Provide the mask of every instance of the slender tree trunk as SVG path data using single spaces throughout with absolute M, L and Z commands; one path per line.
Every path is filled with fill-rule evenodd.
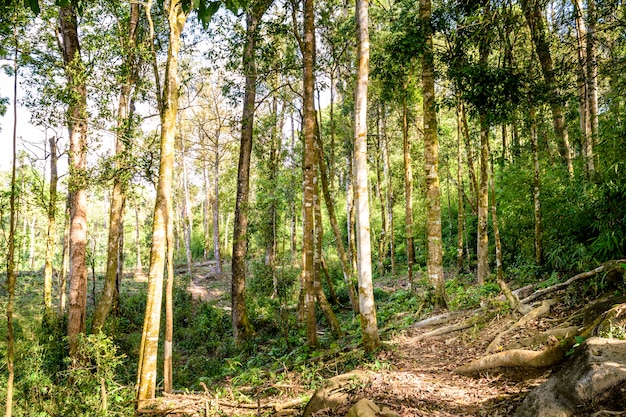
M 535 260 L 537 266 L 543 266 L 542 236 L 542 225 L 541 204 L 540 193 L 541 189 L 540 182 L 540 173 L 539 158 L 538 143 L 535 110 L 532 106 L 529 111 L 530 123 L 530 131 L 532 150 L 534 176 L 533 183 L 534 220 L 535 225 L 534 232 Z
M 396 276 L 395 246 L 393 204 L 394 206 L 394 200 L 393 185 L 391 180 L 389 150 L 389 138 L 387 135 L 386 122 L 387 118 L 385 105 L 383 105 L 382 129 L 383 133 L 382 149 L 383 167 L 384 181 L 386 185 L 386 196 L 387 228 L 389 232 L 387 242 L 388 240 L 388 247 L 391 264 L 391 271 L 392 275 Z
M 357 57 L 358 63 L 355 99 L 355 129 L 354 152 L 355 192 L 358 279 L 359 287 L 360 315 L 363 345 L 366 352 L 372 352 L 380 347 L 380 343 L 373 292 L 371 256 L 370 221 L 368 189 L 367 142 L 367 98 L 369 71 L 369 54 L 370 44 L 369 40 L 368 5 L 367 0 L 356 0 L 356 20 L 358 44 L 357 49 Z
M 314 221 L 315 195 L 315 185 L 317 181 L 315 134 L 315 125 L 314 90 L 315 80 L 314 76 L 315 54 L 314 0 L 304 0 L 304 37 L 302 54 L 304 62 L 303 77 L 303 122 L 304 144 L 303 179 L 303 259 L 302 273 L 303 315 L 306 326 L 307 341 L 309 346 L 316 346 L 318 342 L 316 330 L 315 304 L 314 235 L 315 225 Z
M 469 202 L 475 214 L 477 213 L 478 189 L 478 180 L 475 171 L 474 154 L 472 148 L 471 139 L 469 133 L 469 129 L 464 104 L 460 97 L 457 97 L 457 103 L 459 110 L 461 122 L 461 133 L 465 144 L 467 159 L 467 164 L 470 180 L 470 195 Z
M 588 172 L 592 174 L 595 170 L 594 155 L 593 147 L 598 141 L 598 107 L 597 80 L 598 76 L 597 67 L 596 35 L 597 23 L 596 0 L 587 0 L 587 27 L 586 42 L 587 74 L 587 84 L 588 108 L 590 131 L 591 135 L 584 144 L 586 150 L 585 154 L 586 158 L 585 165 Z
M 32 220 L 29 223 L 29 251 L 28 266 L 30 271 L 34 271 L 35 267 L 35 247 L 36 231 L 37 217 L 33 216 Z
M 57 187 L 58 178 L 57 163 L 58 159 L 57 140 L 56 136 L 49 137 L 50 157 L 50 173 L 49 196 L 49 201 L 47 210 L 48 222 L 46 245 L 44 273 L 44 303 L 47 315 L 52 312 L 52 289 L 53 261 L 55 249 L 56 221 Z
M 489 275 L 488 236 L 488 207 L 489 161 L 489 127 L 484 112 L 480 113 L 480 140 L 481 144 L 480 161 L 480 180 L 478 196 L 478 223 L 477 232 L 478 236 L 477 241 L 477 280 L 479 284 L 485 283 Z
M 8 375 L 6 393 L 5 416 L 11 417 L 14 392 L 14 380 L 15 372 L 14 368 L 15 354 L 15 348 L 13 320 L 13 309 L 15 301 L 15 291 L 17 274 L 15 262 L 15 248 L 17 216 L 16 196 L 17 192 L 16 183 L 16 168 L 17 160 L 16 156 L 17 142 L 17 99 L 19 43 L 17 29 L 17 22 L 14 22 L 14 58 L 13 63 L 14 67 L 13 102 L 13 124 L 12 147 L 11 189 L 10 200 L 10 219 L 7 254 L 6 286 L 8 297 L 6 308 L 7 326 L 7 350 L 6 354 Z
M 490 175 L 489 180 L 491 192 L 491 210 L 493 230 L 495 246 L 496 264 L 496 276 L 498 282 L 504 282 L 504 276 L 502 250 L 497 213 L 497 208 L 495 186 L 493 162 L 493 156 L 490 159 Z
M 335 338 L 341 337 L 343 332 L 335 315 L 326 297 L 322 287 L 321 280 L 323 257 L 323 229 L 319 188 L 319 183 L 317 180 L 314 187 L 315 194 L 314 199 L 315 203 L 314 208 L 314 232 L 315 244 L 314 267 L 314 290 L 316 299 L 331 329 L 331 332 Z
M 522 0 L 521 4 L 530 30 L 536 53 L 538 57 L 545 81 L 553 96 L 551 103 L 554 130 L 559 142 L 559 152 L 561 157 L 565 163 L 569 174 L 573 175 L 572 153 L 565 121 L 565 115 L 563 110 L 563 106 L 559 97 L 553 62 L 546 34 L 544 19 L 538 0 Z
M 67 277 L 69 269 L 69 197 L 68 199 L 64 216 L 65 220 L 63 239 L 62 260 L 62 264 L 58 282 L 59 294 L 59 314 L 60 316 L 64 315 L 66 311 L 67 287 Z
M 423 55 L 422 78 L 423 104 L 424 123 L 423 127 L 425 148 L 424 153 L 425 161 L 427 221 L 427 263 L 429 280 L 435 289 L 435 305 L 442 308 L 446 308 L 445 280 L 443 268 L 443 259 L 441 213 L 441 195 L 439 183 L 438 165 L 439 159 L 439 147 L 437 129 L 437 115 L 435 103 L 435 89 L 433 43 L 431 30 L 427 30 L 426 39 L 426 47 Z M 420 0 L 420 17 L 427 27 L 430 28 L 431 14 L 431 0 Z
M 325 164 L 323 145 L 318 137 L 318 144 L 319 154 L 317 158 L 321 180 L 324 199 L 334 237 L 337 250 L 341 266 L 345 284 L 347 289 L 353 312 L 358 315 L 359 309 L 358 298 L 353 281 L 353 270 L 349 259 L 345 249 L 343 239 L 336 216 L 334 204 L 330 191 L 330 186 L 328 178 L 327 171 Z
M 380 206 L 381 228 L 380 237 L 378 241 L 378 268 L 380 277 L 384 276 L 385 269 L 386 251 L 385 251 L 388 232 L 387 227 L 387 219 L 382 170 L 383 160 L 382 144 L 383 140 L 382 135 L 380 105 L 377 108 L 377 118 L 376 122 L 377 130 L 376 138 L 377 154 L 375 159 L 376 163 L 376 193 Z
M 245 91 L 238 170 L 238 177 L 233 239 L 231 299 L 233 335 L 236 343 L 240 343 L 252 335 L 253 330 L 248 318 L 245 297 L 246 259 L 248 244 L 247 232 L 251 150 L 252 146 L 257 80 L 255 53 L 259 26 L 261 18 L 269 6 L 271 0 L 259 0 L 250 4 L 250 9 L 246 13 L 246 34 L 243 52 L 243 66 L 245 74 Z
M 213 185 L 213 195 L 214 193 L 212 208 L 213 239 L 214 259 L 216 263 L 216 273 L 220 275 L 222 274 L 222 259 L 220 247 L 220 229 L 219 212 L 220 206 L 219 201 L 219 180 L 220 176 L 219 157 L 219 142 L 216 147 L 214 164 L 213 169 L 214 178 Z
M 165 261 L 165 254 L 168 244 L 168 232 L 172 210 L 172 190 L 174 154 L 179 83 L 178 76 L 178 55 L 180 47 L 180 36 L 187 18 L 180 3 L 170 2 L 166 11 L 169 24 L 169 41 L 161 111 L 161 146 L 158 183 L 153 222 L 152 239 L 145 319 L 139 354 L 137 404 L 138 409 L 143 408 L 150 399 L 154 398 L 157 378 L 157 358 L 163 286 L 163 272 Z
M 174 320 L 173 311 L 173 296 L 174 278 L 173 241 L 173 218 L 169 215 L 167 229 L 167 275 L 165 299 L 166 301 L 166 318 L 163 355 L 164 355 L 163 365 L 164 369 L 164 392 L 168 393 L 172 393 L 173 375 L 173 324 Z M 169 213 L 173 211 L 170 206 Z
M 132 134 L 130 120 L 132 116 L 132 103 L 131 94 L 137 79 L 137 65 L 135 51 L 139 20 L 139 3 L 130 4 L 130 15 L 127 38 L 122 40 L 122 45 L 125 45 L 125 64 L 128 68 L 129 73 L 125 80 L 124 84 L 121 88 L 118 108 L 115 146 L 116 164 L 116 171 L 112 193 L 109 216 L 109 232 L 107 248 L 107 262 L 103 289 L 94 313 L 92 328 L 93 334 L 101 331 L 114 301 L 118 278 L 120 250 L 123 239 L 123 221 L 126 197 L 127 182 L 124 171 L 128 169 L 126 144 L 131 138 Z
M 591 124 L 588 103 L 587 55 L 585 48 L 585 43 L 587 38 L 587 34 L 583 16 L 583 5 L 582 0 L 572 0 L 574 8 L 577 39 L 577 52 L 578 58 L 577 81 L 579 104 L 579 122 L 582 139 L 582 152 L 584 160 L 583 166 L 586 174 L 590 173 L 587 163 L 589 159 L 587 154 L 591 137 Z
M 136 267 L 135 272 L 139 274 L 143 272 L 141 252 L 140 229 L 140 223 L 139 221 L 141 208 L 138 202 L 135 206 L 135 232 L 136 254 Z
M 181 212 L 181 218 L 185 247 L 185 251 L 187 263 L 187 275 L 191 278 L 192 273 L 191 269 L 192 265 L 191 241 L 192 235 L 193 222 L 191 210 L 191 203 L 190 199 L 186 158 L 186 149 L 184 137 L 181 137 L 181 159 L 182 171 L 183 193 Z
M 69 166 L 70 175 L 69 184 L 70 217 L 69 252 L 70 265 L 69 278 L 70 287 L 69 298 L 68 335 L 71 357 L 76 356 L 76 336 L 85 331 L 87 296 L 87 279 L 86 256 L 87 232 L 87 200 L 86 185 L 84 181 L 84 171 L 86 167 L 87 127 L 87 91 L 80 51 L 76 13 L 72 4 L 59 9 L 59 23 L 62 40 L 61 44 L 68 85 L 73 98 L 68 110 L 69 150 L 70 159 Z
M 414 251 L 413 222 L 413 183 L 412 166 L 408 133 L 408 113 L 406 91 L 403 100 L 403 121 L 402 125 L 403 143 L 404 167 L 405 199 L 405 230 L 407 246 L 407 275 L 411 290 L 413 287 L 413 268 L 415 260 Z
M 462 123 L 459 105 L 456 109 L 457 123 L 457 201 L 458 206 L 457 249 L 457 271 L 461 271 L 463 268 L 464 242 L 465 214 L 464 216 L 463 185 L 463 169 L 462 146 L 462 130 L 461 125 Z

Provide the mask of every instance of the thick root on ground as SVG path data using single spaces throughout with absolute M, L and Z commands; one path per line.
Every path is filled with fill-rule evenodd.
M 554 365 L 561 361 L 568 349 L 560 345 L 543 351 L 521 350 L 512 350 L 501 352 L 478 359 L 467 365 L 457 368 L 454 372 L 459 374 L 468 375 L 491 369 L 505 367 L 521 367 L 542 368 Z

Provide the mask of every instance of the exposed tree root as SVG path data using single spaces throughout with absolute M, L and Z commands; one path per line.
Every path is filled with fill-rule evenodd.
M 488 354 L 502 348 L 501 343 L 504 338 L 515 330 L 524 326 L 531 321 L 539 318 L 548 314 L 552 305 L 556 304 L 558 300 L 552 299 L 543 301 L 540 306 L 530 311 L 514 324 L 504 331 L 499 333 L 489 345 L 486 350 Z
M 564 282 L 539 290 L 527 297 L 521 300 L 521 304 L 527 304 L 547 294 L 566 288 L 570 285 L 578 281 L 592 277 L 602 272 L 607 272 L 614 269 L 621 268 L 621 264 L 626 263 L 626 259 L 621 259 L 607 262 L 592 270 L 578 274 Z
M 534 336 L 514 342 L 507 346 L 508 349 L 518 349 L 526 347 L 534 346 L 538 346 L 543 344 L 547 342 L 553 338 L 560 340 L 567 337 L 578 333 L 579 326 L 570 326 L 566 327 L 559 327 L 539 333 Z
M 439 336 L 467 329 L 472 327 L 480 323 L 485 322 L 489 320 L 493 317 L 495 313 L 491 312 L 487 312 L 481 316 L 477 316 L 473 314 L 470 318 L 460 323 L 439 328 L 433 330 L 419 335 L 412 338 L 411 340 L 415 342 L 423 340 L 432 337 Z M 480 309 L 472 311 L 472 313 L 480 311 Z
M 413 324 L 411 327 L 416 328 L 420 328 L 430 326 L 439 325 L 450 321 L 466 313 L 472 315 L 479 312 L 481 310 L 479 309 L 468 311 L 460 311 L 448 312 L 427 318 L 418 322 Z

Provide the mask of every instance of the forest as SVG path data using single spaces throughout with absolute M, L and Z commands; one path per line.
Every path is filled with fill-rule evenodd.
M 0 0 L 0 133 L 5 151 L 0 152 L 0 251 L 7 264 L 1 271 L 0 396 L 5 416 L 410 416 L 626 416 L 626 6 L 621 0 L 377 0 L 163 0 Z

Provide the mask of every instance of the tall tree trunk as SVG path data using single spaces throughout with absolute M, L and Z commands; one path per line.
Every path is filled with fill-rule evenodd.
M 587 37 L 587 33 L 584 21 L 582 0 L 572 0 L 574 8 L 577 39 L 577 52 L 578 58 L 577 79 L 579 106 L 579 122 L 582 139 L 582 152 L 584 160 L 583 166 L 586 174 L 590 173 L 587 163 L 589 159 L 587 154 L 590 140 L 591 140 L 591 122 L 589 113 L 588 98 L 587 60 L 587 53 L 585 49 L 585 45 Z
M 371 257 L 370 220 L 368 191 L 367 138 L 367 98 L 369 71 L 369 54 L 370 44 L 369 40 L 368 5 L 367 0 L 356 0 L 356 26 L 358 42 L 357 51 L 357 58 L 358 62 L 355 98 L 355 127 L 354 150 L 355 192 L 358 278 L 359 286 L 360 315 L 363 345 L 366 352 L 371 352 L 380 347 L 380 343 L 373 292 Z
M 14 379 L 15 373 L 14 369 L 15 353 L 15 349 L 13 319 L 13 310 L 15 299 L 15 291 L 17 274 L 15 262 L 15 248 L 17 216 L 16 198 L 17 190 L 16 186 L 17 120 L 17 101 L 18 69 L 19 43 L 17 29 L 17 22 L 14 22 L 13 30 L 14 40 L 14 54 L 13 67 L 14 71 L 13 96 L 13 124 L 12 147 L 11 187 L 10 202 L 10 219 L 7 254 L 6 286 L 8 297 L 6 308 L 7 328 L 7 350 L 6 354 L 8 375 L 6 393 L 5 416 L 11 417 L 14 392 Z
M 475 172 L 474 153 L 472 147 L 467 119 L 467 115 L 465 111 L 465 106 L 460 97 L 457 97 L 457 105 L 459 109 L 461 125 L 461 133 L 464 140 L 466 150 L 467 164 L 470 180 L 470 196 L 469 201 L 475 215 L 478 211 L 477 207 L 478 195 L 478 180 Z
M 243 51 L 243 66 L 245 74 L 245 90 L 238 170 L 238 177 L 233 238 L 231 300 L 233 335 L 236 343 L 240 343 L 252 335 L 254 330 L 249 322 L 245 299 L 246 259 L 248 244 L 247 230 L 251 151 L 252 147 L 257 81 L 256 60 L 255 55 L 259 25 L 263 15 L 271 3 L 271 0 L 258 0 L 251 3 L 250 8 L 246 13 L 246 33 Z
M 50 172 L 49 195 L 49 199 L 47 211 L 48 223 L 45 255 L 44 276 L 44 303 L 47 315 L 52 312 L 52 289 L 53 261 L 55 249 L 56 221 L 57 189 L 58 176 L 57 165 L 58 158 L 57 141 L 56 135 L 49 138 L 50 156 Z
M 219 180 L 220 176 L 219 155 L 219 143 L 217 143 L 214 159 L 213 172 L 213 192 L 212 209 L 213 243 L 214 259 L 216 263 L 216 273 L 220 275 L 222 274 L 222 260 L 220 246 L 220 227 L 219 212 L 220 206 L 219 201 Z
M 585 154 L 586 158 L 585 165 L 588 172 L 592 174 L 595 170 L 594 155 L 593 147 L 598 141 L 598 120 L 597 67 L 596 35 L 597 23 L 596 0 L 587 0 L 587 31 L 586 42 L 587 74 L 587 83 L 588 109 L 590 129 L 591 135 L 584 144 L 586 150 Z
M 69 268 L 69 197 L 66 202 L 66 207 L 64 215 L 65 220 L 63 237 L 62 260 L 62 264 L 58 279 L 59 303 L 59 314 L 60 316 L 64 315 L 66 311 L 67 293 L 67 279 Z
M 485 283 L 489 276 L 489 264 L 488 243 L 489 239 L 488 234 L 488 209 L 489 159 L 489 127 L 487 121 L 487 117 L 483 111 L 479 114 L 480 122 L 480 140 L 481 144 L 480 161 L 480 180 L 478 194 L 478 200 L 477 255 L 477 282 L 481 284 Z
M 131 95 L 137 79 L 137 64 L 135 51 L 139 20 L 139 3 L 131 3 L 130 8 L 130 17 L 128 25 L 128 35 L 126 39 L 121 39 L 124 46 L 125 62 L 129 72 L 120 91 L 117 119 L 117 124 L 115 144 L 116 170 L 110 206 L 109 219 L 109 231 L 107 247 L 107 260 L 104 284 L 100 298 L 94 312 L 94 316 L 92 324 L 92 332 L 97 333 L 101 330 L 114 302 L 118 278 L 118 271 L 121 245 L 123 240 L 123 221 L 126 197 L 127 182 L 125 172 L 128 168 L 126 143 L 131 139 L 132 131 L 130 120 L 132 116 L 132 102 Z
M 166 301 L 166 320 L 164 340 L 163 358 L 164 378 L 164 392 L 168 393 L 172 393 L 173 383 L 173 324 L 174 320 L 173 311 L 173 297 L 174 275 L 173 221 L 172 216 L 169 215 L 167 229 L 167 275 L 165 299 Z M 171 206 L 168 212 L 172 212 Z
M 338 338 L 342 336 L 343 332 L 335 315 L 323 291 L 321 278 L 323 262 L 323 229 L 319 188 L 319 183 L 317 180 L 315 184 L 314 209 L 314 234 L 315 244 L 314 267 L 314 290 L 316 299 L 324 315 L 334 337 Z M 320 155 L 318 150 L 317 154 Z
M 504 283 L 504 277 L 502 249 L 499 228 L 497 213 L 497 209 L 494 174 L 493 161 L 493 156 L 490 159 L 490 178 L 489 178 L 491 193 L 491 210 L 493 230 L 495 246 L 496 264 L 496 273 L 497 281 Z
M 185 247 L 185 251 L 187 263 L 187 274 L 191 279 L 192 271 L 191 272 L 192 265 L 192 260 L 191 243 L 193 223 L 189 190 L 189 185 L 186 160 L 186 151 L 185 140 L 181 135 L 181 156 L 183 191 L 181 214 L 181 218 Z
M 535 110 L 532 106 L 529 111 L 530 125 L 530 132 L 532 149 L 533 167 L 534 176 L 533 183 L 534 220 L 535 225 L 534 230 L 535 261 L 537 266 L 543 266 L 542 233 L 542 225 L 541 204 L 540 193 L 541 189 L 540 182 L 540 170 L 537 132 Z
M 463 269 L 464 239 L 465 220 L 463 194 L 463 169 L 462 146 L 462 122 L 460 109 L 458 104 L 456 108 L 457 124 L 457 196 L 458 212 L 457 243 L 457 271 L 461 271 Z
M 424 135 L 424 143 L 427 219 L 427 264 L 429 281 L 435 287 L 435 305 L 442 308 L 446 308 L 445 280 L 443 268 L 443 259 L 440 192 L 438 168 L 439 156 L 439 148 L 437 128 L 437 115 L 435 103 L 435 89 L 433 43 L 431 30 L 427 29 L 426 38 L 426 45 L 423 56 L 422 77 L 423 105 L 424 123 L 423 127 Z M 420 0 L 420 17 L 425 26 L 430 29 L 431 13 L 431 0 Z
M 136 254 L 136 267 L 135 272 L 139 274 L 143 272 L 141 253 L 140 230 L 140 225 L 139 221 L 141 208 L 138 202 L 135 206 L 135 232 Z
M 405 89 L 402 105 L 402 126 L 403 144 L 404 166 L 405 202 L 405 225 L 407 260 L 407 275 L 411 290 L 413 287 L 413 268 L 415 259 L 414 252 L 413 221 L 413 182 L 412 167 L 409 138 L 408 135 L 408 113 L 406 91 Z
M 178 55 L 180 48 L 180 38 L 187 16 L 178 2 L 169 2 L 166 12 L 169 24 L 169 44 L 165 74 L 161 112 L 161 146 L 158 183 L 153 222 L 147 297 L 145 318 L 139 354 L 138 377 L 137 406 L 140 410 L 155 395 L 157 375 L 157 358 L 163 288 L 163 272 L 168 241 L 168 231 L 170 219 L 172 215 L 172 191 L 176 122 L 179 84 L 178 75 Z
M 536 53 L 538 57 L 545 81 L 553 97 L 550 101 L 552 111 L 554 131 L 558 141 L 560 155 L 564 162 L 570 175 L 573 175 L 572 153 L 565 121 L 565 115 L 558 91 L 553 62 L 546 34 L 544 19 L 538 0 L 522 0 L 521 3 L 531 34 Z
M 386 121 L 387 119 L 386 108 L 383 104 L 382 130 L 383 134 L 382 149 L 384 182 L 386 185 L 385 194 L 387 218 L 387 228 L 389 232 L 387 238 L 389 254 L 391 262 L 391 271 L 392 275 L 396 276 L 395 246 L 393 204 L 394 206 L 394 201 L 393 184 L 391 180 L 389 150 L 389 137 L 387 136 Z
M 86 256 L 87 232 L 87 197 L 84 173 L 86 166 L 87 126 L 87 90 L 83 65 L 80 54 L 76 12 L 72 4 L 59 9 L 59 23 L 62 40 L 61 44 L 66 75 L 72 98 L 67 112 L 69 136 L 69 169 L 70 173 L 69 184 L 70 227 L 69 242 L 69 257 L 70 261 L 69 282 L 70 287 L 69 294 L 68 336 L 71 357 L 76 356 L 76 336 L 85 330 L 87 298 L 87 279 Z
M 358 302 L 358 298 L 353 281 L 353 270 L 349 259 L 345 249 L 343 239 L 336 216 L 335 210 L 334 201 L 331 195 L 327 171 L 324 158 L 324 151 L 322 142 L 318 139 L 318 144 L 319 154 L 317 158 L 321 180 L 324 199 L 334 237 L 337 250 L 341 266 L 345 284 L 347 289 L 353 312 L 357 315 L 359 311 Z
M 303 123 L 304 143 L 303 178 L 303 256 L 302 275 L 303 315 L 306 326 L 307 342 L 309 346 L 316 346 L 318 342 L 316 330 L 315 303 L 314 234 L 315 225 L 314 221 L 315 193 L 315 185 L 317 181 L 315 134 L 315 126 L 316 118 L 314 104 L 314 90 L 315 80 L 314 76 L 315 52 L 314 0 L 304 0 L 304 38 L 302 46 L 302 52 L 304 64 L 303 73 Z
M 384 194 L 384 190 L 382 170 L 383 161 L 382 144 L 383 140 L 382 136 L 380 104 L 377 108 L 377 114 L 376 125 L 377 129 L 376 138 L 376 151 L 377 151 L 375 159 L 376 165 L 376 192 L 380 207 L 381 231 L 378 243 L 378 268 L 380 277 L 384 276 L 385 268 L 384 266 L 386 258 L 386 242 L 388 233 L 386 208 Z
M 34 216 L 29 223 L 29 248 L 28 267 L 30 271 L 34 271 L 35 265 L 34 266 L 35 260 L 35 248 L 36 230 L 37 218 L 38 217 Z

